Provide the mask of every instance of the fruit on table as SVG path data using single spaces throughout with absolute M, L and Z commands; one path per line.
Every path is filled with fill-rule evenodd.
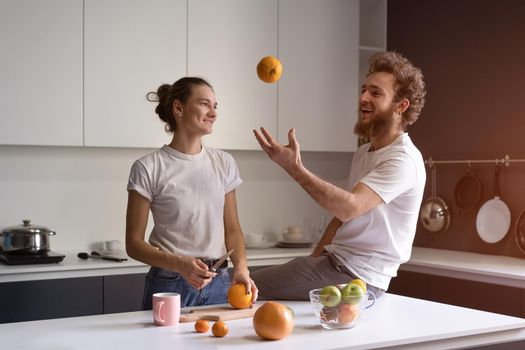
M 244 284 L 240 283 L 229 288 L 227 294 L 227 299 L 230 304 L 235 308 L 239 309 L 243 309 L 247 308 L 251 305 L 252 301 L 252 294 L 247 294 L 246 288 Z
M 266 56 L 260 60 L 257 66 L 257 74 L 259 78 L 263 81 L 267 83 L 273 83 L 279 80 L 282 74 L 282 65 L 280 61 L 276 57 L 272 56 Z
M 338 318 L 338 322 L 341 323 L 346 324 L 351 323 L 359 317 L 360 312 L 359 305 L 357 304 L 349 304 L 341 303 L 339 306 Z
M 205 333 L 210 329 L 210 325 L 209 321 L 202 319 L 197 321 L 196 322 L 194 326 L 195 330 L 200 333 Z
M 277 302 L 272 301 L 268 301 L 258 308 L 253 317 L 253 326 L 256 333 L 263 339 L 278 340 L 288 336 L 293 331 L 294 325 L 294 315 L 292 310 L 286 306 Z
M 343 289 L 341 293 L 343 303 L 348 304 L 358 304 L 361 300 L 365 293 L 360 285 L 355 283 L 348 283 Z
M 212 328 L 212 332 L 215 337 L 223 337 L 227 334 L 229 330 L 227 325 L 222 321 L 217 321 L 213 324 Z
M 351 280 L 350 283 L 354 283 L 360 285 L 362 288 L 364 293 L 366 293 L 367 289 L 366 282 L 365 282 L 362 280 L 358 278 Z
M 337 286 L 335 286 L 329 285 L 331 286 L 326 286 L 322 288 L 319 295 L 320 301 L 324 306 L 328 307 L 332 307 L 336 306 L 340 303 L 342 294 L 340 290 Z

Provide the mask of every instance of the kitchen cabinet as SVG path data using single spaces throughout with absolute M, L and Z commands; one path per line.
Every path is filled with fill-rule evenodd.
M 148 147 L 157 148 L 170 141 L 171 137 L 164 131 L 164 124 L 154 112 L 156 103 L 146 101 L 146 94 L 157 89 L 163 83 L 171 83 L 186 75 L 186 49 L 187 41 L 186 0 L 156 0 L 148 1 L 132 0 L 85 0 L 84 57 L 84 81 L 85 85 L 84 106 L 84 122 L 85 146 L 126 147 Z
M 41 280 L 3 283 L 0 286 L 0 323 L 4 323 L 90 315 L 109 313 L 137 311 L 141 310 L 142 301 L 145 279 L 145 274 L 127 274 L 119 275 Z
M 204 139 L 207 146 L 229 149 L 260 149 L 251 130 L 263 125 L 274 135 L 277 131 L 277 84 L 265 84 L 256 77 L 256 65 L 262 57 L 270 55 L 277 56 L 277 15 L 277 0 L 218 0 L 214 1 L 202 0 L 188 1 L 188 74 L 206 78 L 214 87 L 218 104 L 218 116 L 213 133 Z
M 137 311 L 142 309 L 142 302 L 145 283 L 145 274 L 127 274 L 125 275 L 120 275 L 104 276 L 103 305 L 103 313 L 111 313 Z
M 288 144 L 287 134 L 289 129 L 295 128 L 303 151 L 355 151 L 357 144 L 357 138 L 352 131 L 357 117 L 358 86 L 357 81 L 359 60 L 358 49 L 359 23 L 359 2 L 355 0 L 333 0 L 328 2 L 321 0 L 280 0 L 279 5 L 279 55 L 284 67 L 282 77 L 279 82 L 278 113 L 278 138 L 281 143 Z
M 359 53 L 359 87 L 362 85 L 368 69 L 368 60 L 374 53 L 385 51 L 387 48 L 386 38 L 387 34 L 387 0 L 360 0 L 360 8 Z
M 82 42 L 82 0 L 55 0 L 51 1 L 29 0 L 0 0 L 0 46 L 2 50 L 0 57 L 0 144 L 19 145 L 49 145 L 82 146 L 82 91 L 83 87 L 82 64 L 83 47 Z
M 398 276 L 392 280 L 388 292 L 402 295 L 459 306 L 471 308 L 525 318 L 525 305 L 523 301 L 525 294 L 525 289 L 513 287 L 447 277 L 406 271 L 398 271 Z
M 0 323 L 17 322 L 24 321 L 98 314 L 103 313 L 103 279 L 99 277 L 87 277 L 85 278 L 74 278 L 39 281 L 31 281 L 2 283 L 0 289 Z

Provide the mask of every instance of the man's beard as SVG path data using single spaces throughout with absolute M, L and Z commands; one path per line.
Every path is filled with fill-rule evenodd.
M 359 118 L 354 127 L 354 133 L 360 137 L 364 138 L 369 139 L 379 134 L 388 127 L 391 123 L 391 118 L 390 120 L 385 112 L 384 114 L 380 114 L 376 115 L 371 119 L 367 121 L 363 121 L 363 119 Z

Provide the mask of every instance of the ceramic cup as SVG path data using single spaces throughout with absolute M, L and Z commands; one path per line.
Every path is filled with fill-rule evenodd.
M 121 241 L 117 240 L 108 240 L 110 241 L 106 241 L 102 242 L 102 250 L 109 252 L 122 250 L 121 249 L 123 248 L 123 244 Z
M 160 326 L 173 326 L 179 324 L 181 306 L 180 305 L 180 293 L 155 293 L 152 297 L 153 310 L 154 324 Z
M 283 234 L 283 239 L 285 242 L 289 242 L 293 243 L 300 242 L 304 240 L 304 237 L 302 232 L 300 226 L 289 226 L 285 231 Z
M 263 246 L 267 241 L 267 235 L 263 234 L 247 234 L 245 237 L 246 245 L 250 247 L 256 247 Z

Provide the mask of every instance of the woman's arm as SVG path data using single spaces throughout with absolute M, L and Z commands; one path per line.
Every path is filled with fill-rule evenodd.
M 252 303 L 257 300 L 258 290 L 253 280 L 249 276 L 249 271 L 247 265 L 244 238 L 238 219 L 235 189 L 225 195 L 224 217 L 225 241 L 227 250 L 235 249 L 230 258 L 232 260 L 234 267 L 232 278 L 232 285 L 239 283 L 245 284 L 248 293 L 252 292 Z
M 216 274 L 209 271 L 207 266 L 201 261 L 192 257 L 178 256 L 154 247 L 145 241 L 145 232 L 148 220 L 150 205 L 149 200 L 132 189 L 128 194 L 128 201 L 126 219 L 126 251 L 129 256 L 134 259 L 149 265 L 179 272 L 187 282 L 191 284 L 195 289 L 200 289 L 209 283 Z

